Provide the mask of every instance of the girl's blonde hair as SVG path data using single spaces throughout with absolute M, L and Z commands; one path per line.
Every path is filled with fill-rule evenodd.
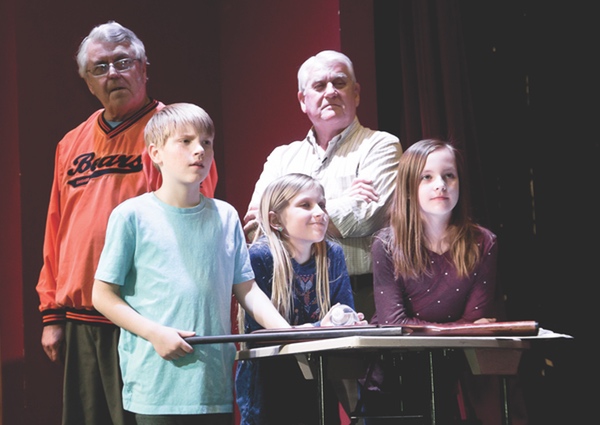
M 430 275 L 429 266 L 429 256 L 426 249 L 424 224 L 421 217 L 418 199 L 418 192 L 422 171 L 426 165 L 427 157 L 433 152 L 440 149 L 447 149 L 452 153 L 455 159 L 459 183 L 459 199 L 452 213 L 447 234 L 450 254 L 459 276 L 466 276 L 473 271 L 479 260 L 476 238 L 478 225 L 471 221 L 470 210 L 464 165 L 460 153 L 451 143 L 436 139 L 424 139 L 410 146 L 401 156 L 396 181 L 396 189 L 390 212 L 390 231 L 381 234 L 381 239 L 385 241 L 386 248 L 392 255 L 396 277 L 415 278 L 424 275 Z
M 293 297 L 292 287 L 295 277 L 290 253 L 292 249 L 288 241 L 285 230 L 280 231 L 272 227 L 269 214 L 272 213 L 279 218 L 283 212 L 289 205 L 291 200 L 302 192 L 316 188 L 324 195 L 323 185 L 311 177 L 300 173 L 291 173 L 278 178 L 267 186 L 261 198 L 257 215 L 258 229 L 255 234 L 253 244 L 267 243 L 273 258 L 272 294 L 271 300 L 282 316 L 290 322 L 292 317 Z M 316 263 L 316 285 L 317 301 L 320 308 L 320 320 L 330 308 L 328 262 L 326 237 L 322 241 L 313 243 L 312 248 Z M 240 306 L 238 313 L 238 324 L 240 333 L 244 333 L 244 319 L 245 313 Z M 265 238 L 261 238 L 264 234 Z

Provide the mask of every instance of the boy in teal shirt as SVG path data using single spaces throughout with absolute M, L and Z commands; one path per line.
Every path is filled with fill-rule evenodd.
M 222 335 L 231 333 L 231 296 L 232 292 L 245 310 L 266 328 L 286 328 L 290 326 L 255 282 L 242 228 L 237 211 L 227 202 L 203 197 L 198 187 L 208 173 L 213 159 L 214 126 L 212 120 L 204 110 L 193 104 L 179 103 L 167 106 L 153 116 L 145 128 L 145 140 L 149 155 L 162 174 L 162 185 L 158 190 L 127 200 L 114 209 L 109 220 L 105 243 L 96 273 L 93 291 L 93 306 L 122 329 L 119 345 L 120 364 L 124 383 L 123 398 L 125 409 L 135 413 L 138 424 L 176 424 L 186 415 L 195 424 L 231 424 L 233 409 L 233 388 L 232 369 L 235 356 L 234 343 L 191 346 L 183 339 L 190 336 Z

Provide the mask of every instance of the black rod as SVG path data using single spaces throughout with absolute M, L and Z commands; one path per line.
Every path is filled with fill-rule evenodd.
M 329 327 L 301 328 L 295 328 L 288 330 L 263 330 L 248 334 L 238 334 L 207 336 L 195 336 L 184 338 L 190 345 L 201 344 L 225 343 L 236 342 L 278 342 L 325 339 L 354 336 L 403 336 L 402 327 L 380 327 L 373 325 L 366 326 Z

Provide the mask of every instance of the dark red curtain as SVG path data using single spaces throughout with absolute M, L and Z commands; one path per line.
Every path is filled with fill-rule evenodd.
M 536 349 L 523 365 L 525 389 L 532 424 L 586 422 L 575 419 L 590 404 L 583 401 L 586 396 L 573 377 L 588 374 L 593 360 L 585 360 L 594 335 L 592 315 L 588 321 L 584 316 L 594 310 L 587 294 L 590 282 L 596 282 L 597 248 L 583 248 L 599 235 L 596 209 L 590 206 L 595 197 L 600 145 L 596 121 L 597 65 L 591 63 L 597 54 L 598 26 L 593 21 L 595 14 L 587 3 L 555 2 L 524 0 L 519 2 L 462 0 L 398 0 L 394 1 L 374 1 L 376 60 L 379 128 L 398 135 L 405 149 L 421 138 L 438 137 L 454 141 L 465 153 L 468 167 L 470 191 L 475 219 L 498 234 L 500 250 L 498 275 L 506 303 L 508 320 L 537 320 L 543 328 L 576 336 L 575 341 L 553 342 Z
M 480 157 L 476 138 L 462 25 L 458 0 L 403 0 L 391 2 L 374 2 L 378 105 L 380 128 L 398 135 L 405 149 L 419 139 L 436 137 L 452 141 L 465 153 L 470 182 L 470 190 L 475 201 L 474 209 L 479 220 L 488 221 Z

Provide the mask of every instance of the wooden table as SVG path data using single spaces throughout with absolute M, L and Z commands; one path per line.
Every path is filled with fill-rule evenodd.
M 557 334 L 541 329 L 537 336 L 420 336 L 414 335 L 392 336 L 353 336 L 286 343 L 260 347 L 238 351 L 237 360 L 262 359 L 276 356 L 291 355 L 295 356 L 306 379 L 317 379 L 320 420 L 320 424 L 324 425 L 324 382 L 328 369 L 336 369 L 335 374 L 343 378 L 343 372 L 337 366 L 345 364 L 338 359 L 359 358 L 369 352 L 382 353 L 398 353 L 410 351 L 425 351 L 429 358 L 429 411 L 425 416 L 431 425 L 436 425 L 436 402 L 434 353 L 448 349 L 463 350 L 468 361 L 473 374 L 498 375 L 503 378 L 504 389 L 506 389 L 505 376 L 516 375 L 523 350 L 529 349 L 533 340 L 570 336 Z M 505 390 L 501 401 L 504 408 L 504 423 L 508 425 L 510 420 Z M 348 370 L 348 378 L 354 378 L 352 371 Z

